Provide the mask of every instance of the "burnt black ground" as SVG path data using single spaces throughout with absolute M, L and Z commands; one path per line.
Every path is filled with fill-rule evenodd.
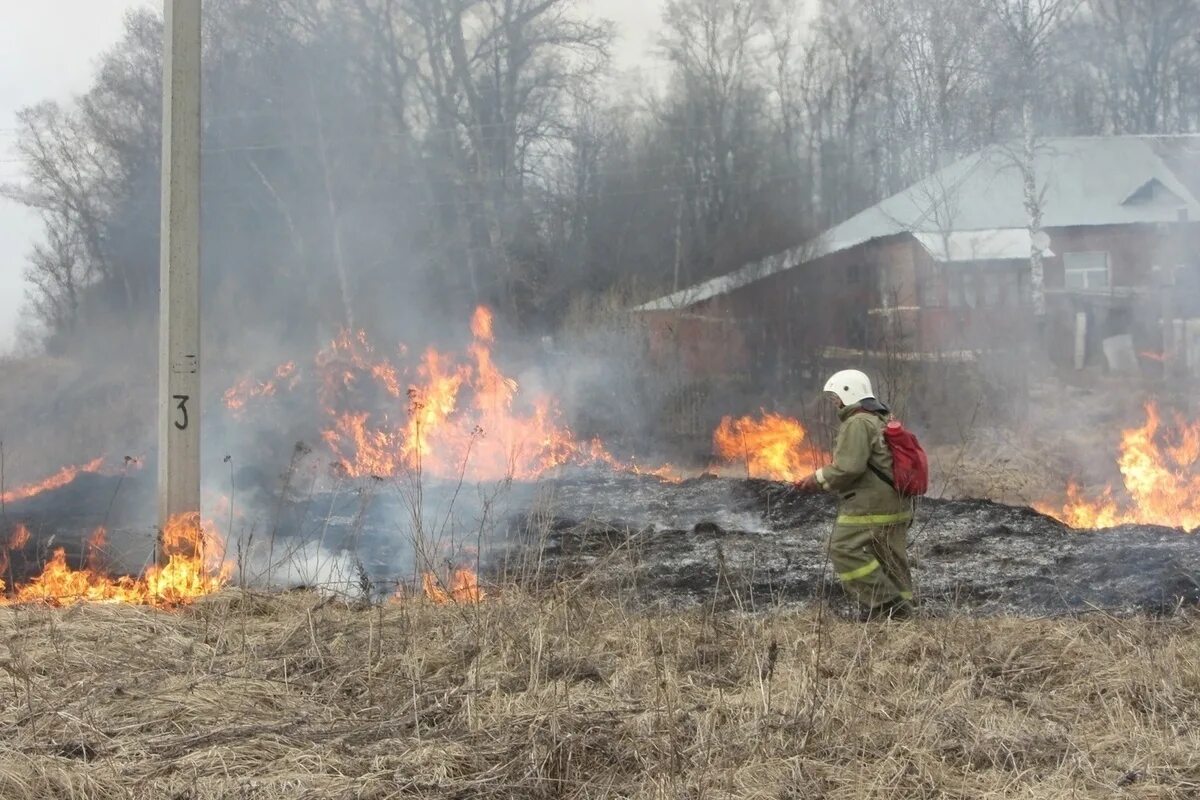
M 649 604 L 713 603 L 716 607 L 752 607 L 776 603 L 807 603 L 820 595 L 842 603 L 842 595 L 828 569 L 824 549 L 835 513 L 831 498 L 791 494 L 781 484 L 751 480 L 699 479 L 676 485 L 626 478 L 558 484 L 547 507 L 555 509 L 544 549 L 547 570 L 581 576 Z M 1200 604 L 1200 538 L 1174 529 L 1130 526 L 1097 532 L 1079 532 L 1034 511 L 980 500 L 926 500 L 921 501 L 910 536 L 910 558 L 922 603 L 931 612 L 1046 614 L 1101 609 L 1116 612 L 1172 613 L 1178 606 Z
M 446 561 L 475 559 L 462 554 L 482 530 L 484 578 L 577 582 L 650 607 L 711 604 L 715 607 L 752 609 L 772 604 L 807 604 L 820 597 L 843 603 L 823 550 L 835 514 L 831 498 L 791 494 L 780 484 L 765 481 L 700 478 L 676 484 L 645 477 L 589 472 L 505 488 L 428 485 L 423 492 L 425 526 L 455 533 L 442 540 Z M 1093 532 L 1077 532 L 1034 511 L 984 500 L 921 500 L 910 536 L 910 557 L 923 606 L 932 613 L 1041 615 L 1102 609 L 1115 613 L 1171 614 L 1178 606 L 1200 605 L 1200 537 L 1170 529 L 1140 526 Z M 262 500 L 234 534 L 244 542 L 251 531 L 261 545 L 273 529 L 281 540 L 321 541 L 325 549 L 360 560 L 379 584 L 411 572 L 412 493 L 390 481 L 367 481 L 341 483 L 337 490 L 303 494 L 294 490 L 281 502 Z M 109 556 L 114 569 L 137 571 L 145 562 L 153 544 L 153 478 L 143 472 L 128 476 L 118 490 L 116 476 L 84 475 L 71 485 L 5 508 L 6 523 L 24 522 L 34 535 L 32 545 L 12 558 L 17 579 L 36 571 L 49 546 L 64 545 L 74 564 L 89 530 L 103 522 L 110 530 Z

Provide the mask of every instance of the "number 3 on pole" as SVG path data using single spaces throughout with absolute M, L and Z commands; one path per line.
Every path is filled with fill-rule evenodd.
M 173 395 L 173 399 L 179 402 L 176 407 L 181 413 L 182 419 L 173 421 L 175 428 L 182 431 L 187 429 L 189 424 L 189 418 L 186 403 L 190 399 L 188 395 Z

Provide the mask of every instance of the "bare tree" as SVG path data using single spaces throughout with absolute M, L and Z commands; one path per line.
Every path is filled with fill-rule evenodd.
M 29 300 L 38 318 L 51 331 L 68 335 L 73 334 L 79 321 L 81 295 L 87 280 L 86 271 L 70 221 L 53 212 L 47 212 L 44 216 L 47 242 L 35 245 L 24 276 L 30 285 Z
M 570 0 L 406 0 L 406 11 L 424 35 L 420 80 L 429 118 L 437 121 L 434 135 L 454 142 L 446 153 L 464 193 L 460 201 L 472 252 L 471 283 L 478 288 L 481 267 L 495 271 L 513 311 L 520 278 L 512 256 L 526 181 L 537 168 L 547 142 L 563 135 L 567 98 L 606 64 L 611 33 L 609 25 L 573 14 Z
M 109 278 L 123 278 L 115 273 L 107 250 L 103 221 L 109 209 L 107 201 L 115 184 L 101 149 L 94 144 L 84 118 L 77 112 L 68 111 L 51 102 L 24 110 L 17 116 L 21 129 L 17 148 L 30 177 L 24 184 L 3 187 L 4 195 L 42 213 L 49 243 L 36 249 L 27 273 L 38 294 L 33 303 L 48 324 L 74 325 L 81 291 L 89 284 Z M 124 281 L 126 295 L 132 294 L 128 281 Z M 61 292 L 63 297 L 49 296 Z
M 352 322 L 410 338 L 424 316 L 401 307 L 418 285 L 424 302 L 452 315 L 481 300 L 523 325 L 550 327 L 579 294 L 645 297 L 712 277 L 790 248 L 934 171 L 947 159 L 1015 138 L 1007 149 L 1022 177 L 1031 232 L 1042 227 L 1042 201 L 1034 162 L 1044 134 L 1189 130 L 1200 121 L 1196 0 L 820 0 L 673 0 L 664 13 L 660 53 L 667 81 L 614 93 L 606 82 L 611 29 L 579 0 L 214 0 L 206 7 L 204 173 L 207 313 L 307 337 Z M 161 18 L 149 11 L 130 15 L 123 40 L 100 63 L 93 85 L 76 104 L 35 106 L 18 118 L 18 149 L 28 179 L 3 191 L 44 215 L 45 239 L 30 257 L 31 307 L 51 334 L 81 331 L 108 314 L 153 315 L 157 272 L 158 145 Z M 1035 308 L 1046 309 L 1040 251 L 1031 253 Z M 238 335 L 239 324 L 213 327 L 214 336 Z
M 1037 319 L 1043 319 L 1046 312 L 1044 272 L 1040 243 L 1043 217 L 1042 198 L 1037 185 L 1036 166 L 1038 128 L 1035 118 L 1039 89 L 1048 81 L 1047 66 L 1056 35 L 1079 7 L 1081 0 L 981 0 L 997 21 L 1001 37 L 1008 50 L 1008 58 L 1003 62 L 1009 67 L 1015 95 L 1020 107 L 1021 148 L 1016 160 L 1024 183 L 1024 197 L 1032 243 L 1030 256 L 1032 305 Z
M 1095 83 L 1104 102 L 1106 117 L 1113 131 L 1119 133 L 1157 133 L 1191 129 L 1197 121 L 1196 97 L 1200 87 L 1200 51 L 1195 38 L 1200 28 L 1200 5 L 1193 0 L 1090 0 L 1083 15 L 1083 51 L 1095 74 Z
M 880 29 L 878 35 L 885 46 L 883 57 L 894 66 L 896 91 L 887 101 L 901 107 L 888 116 L 895 121 L 896 133 L 905 143 L 905 148 L 916 156 L 913 168 L 927 174 L 941 166 L 947 157 L 976 149 L 981 139 L 978 110 L 987 104 L 991 86 L 985 65 L 989 56 L 985 47 L 990 19 L 976 3 L 939 0 L 871 0 L 866 4 Z
M 672 0 L 664 11 L 664 32 L 659 45 L 672 70 L 672 90 L 654 113 L 670 133 L 674 144 L 673 165 L 678 177 L 672 267 L 675 287 L 737 265 L 725 264 L 721 251 L 728 226 L 749 223 L 749 199 L 761 161 L 757 146 L 765 100 L 756 76 L 756 38 L 762 30 L 764 3 L 759 0 Z
M 889 121 L 878 118 L 887 113 L 879 98 L 888 94 L 891 77 L 880 57 L 881 47 L 859 1 L 848 3 L 825 2 L 803 62 L 804 77 L 801 86 L 805 105 L 815 207 L 825 224 L 836 223 L 879 199 L 886 149 L 875 146 L 889 133 Z

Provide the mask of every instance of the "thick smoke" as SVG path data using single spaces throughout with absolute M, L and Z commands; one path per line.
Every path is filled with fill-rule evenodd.
M 679 461 L 696 473 L 709 465 L 712 432 L 722 415 L 780 411 L 802 417 L 825 449 L 832 420 L 816 395 L 823 372 L 860 361 L 861 355 L 823 353 L 836 324 L 868 332 L 889 356 L 870 366 L 889 400 L 934 440 L 970 453 L 1013 452 L 1075 418 L 1109 429 L 1139 404 L 1137 395 L 1065 387 L 1048 361 L 1019 352 L 981 358 L 968 370 L 952 359 L 919 370 L 899 355 L 907 343 L 879 323 L 889 290 L 869 265 L 845 263 L 789 294 L 770 282 L 758 300 L 714 304 L 653 322 L 629 310 L 802 243 L 959 158 L 996 143 L 1041 143 L 1052 136 L 1185 132 L 1200 124 L 1195 11 L 1174 22 L 1159 65 L 1118 44 L 1162 29 L 1158 3 L 1045 2 L 1046 15 L 1032 40 L 1011 27 L 1006 0 L 857 0 L 800 13 L 798 4 L 696 0 L 668 4 L 653 68 L 666 78 L 643 97 L 617 93 L 610 53 L 616 32 L 592 9 L 563 0 L 515 0 L 509 19 L 480 4 L 399 1 L 223 0 L 205 5 L 203 178 L 204 472 L 206 511 L 224 525 L 248 572 L 316 582 L 361 569 L 373 581 L 421 558 L 426 566 L 469 559 L 483 537 L 506 533 L 526 486 L 499 498 L 506 481 L 456 481 L 440 476 L 345 475 L 324 436 L 330 420 L 313 373 L 316 355 L 348 331 L 408 368 L 399 393 L 357 399 L 376 419 L 404 420 L 426 348 L 461 356 L 472 347 L 471 316 L 482 305 L 496 314 L 495 362 L 526 397 L 552 397 L 558 424 L 582 444 L 597 436 L 621 463 Z M 162 30 L 156 13 L 136 12 L 83 98 L 28 108 L 15 123 L 28 181 L 4 191 L 44 214 L 47 236 L 29 261 L 31 318 L 41 356 L 14 362 L 0 420 L 5 481 L 22 482 L 104 454 L 119 466 L 127 454 L 147 464 L 130 483 L 149 483 L 154 476 Z M 1129 331 L 1136 351 L 1152 351 L 1156 309 L 1141 303 L 1128 321 L 1106 315 L 1089 333 L 1092 372 L 1108 370 L 1101 341 Z M 308 375 L 296 389 L 279 387 L 239 418 L 225 406 L 224 392 L 245 380 L 267 381 L 287 362 Z M 121 487 L 102 507 L 142 509 L 144 526 L 153 525 L 152 492 Z M 1096 462 L 1094 439 L 1063 447 L 1064 474 Z M 1165 269 L 1181 262 L 1174 244 L 1151 259 Z M 963 491 L 1022 499 L 993 485 Z M 274 573 L 280 549 L 295 563 Z M 1160 65 L 1171 79 L 1146 83 Z M 947 473 L 965 472 L 952 453 Z

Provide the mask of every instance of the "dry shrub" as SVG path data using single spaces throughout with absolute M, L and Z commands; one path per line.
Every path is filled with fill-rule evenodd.
M 0 798 L 390 798 L 596 798 L 1193 797 L 1200 793 L 1200 621 L 1195 618 L 941 619 L 862 625 L 807 611 L 773 609 L 758 614 L 634 613 L 604 598 L 568 594 L 560 587 L 551 597 L 533 598 L 508 589 L 476 607 L 434 606 L 420 601 L 382 607 L 351 606 L 303 593 L 247 599 L 232 591 L 176 613 L 128 607 L 22 608 L 0 610 L 4 681 L 0 727 Z

